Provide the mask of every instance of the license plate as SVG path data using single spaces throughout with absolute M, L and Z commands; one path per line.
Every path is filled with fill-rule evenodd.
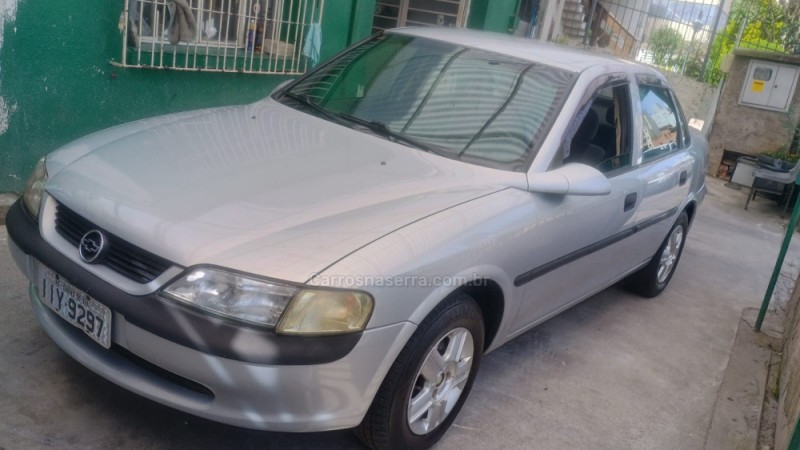
M 82 330 L 95 341 L 106 348 L 110 348 L 110 335 L 112 316 L 110 309 L 60 278 L 57 274 L 49 269 L 40 266 L 39 282 L 38 287 L 42 301 L 62 318 L 74 326 Z

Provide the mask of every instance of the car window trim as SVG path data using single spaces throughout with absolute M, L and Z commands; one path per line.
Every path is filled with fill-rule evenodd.
M 677 111 L 678 120 L 681 126 L 680 127 L 683 139 L 683 148 L 687 148 L 691 146 L 691 134 L 688 128 L 688 121 L 686 120 L 684 112 L 678 100 L 677 95 L 673 89 L 667 88 L 672 98 L 672 101 L 676 111 Z
M 557 160 L 563 153 L 564 146 L 571 142 L 577 132 L 578 128 L 588 112 L 601 90 L 609 87 L 614 88 L 622 86 L 628 86 L 628 111 L 629 109 L 627 132 L 631 147 L 633 147 L 633 122 L 632 118 L 633 112 L 633 100 L 630 87 L 634 85 L 626 72 L 614 72 L 616 73 L 606 74 L 599 76 L 592 81 L 586 89 L 581 101 L 581 105 L 570 120 L 569 124 L 560 141 L 559 148 L 550 163 L 547 170 L 553 170 L 556 166 Z M 609 179 L 636 169 L 637 165 L 633 162 L 633 148 L 631 148 L 631 162 L 628 166 L 602 173 Z M 576 120 L 579 116 L 581 120 Z
M 315 67 L 301 76 L 293 80 L 285 86 L 269 95 L 268 97 L 273 100 L 278 101 L 283 92 L 288 91 L 292 89 L 307 79 L 317 71 L 332 65 L 336 60 L 353 51 L 357 48 L 373 39 L 378 39 L 385 33 L 382 31 L 369 36 L 338 52 L 319 65 Z
M 631 164 L 625 167 L 623 167 L 606 172 L 602 172 L 606 177 L 610 179 L 636 170 L 640 166 Z
M 690 144 L 688 129 L 686 127 L 685 120 L 682 109 L 677 101 L 677 97 L 672 89 L 661 80 L 653 75 L 637 74 L 637 87 L 650 87 L 665 90 L 670 99 L 677 122 L 677 127 L 679 136 L 676 140 L 677 147 L 674 149 L 651 159 L 645 160 L 645 151 L 640 144 L 641 161 L 638 166 L 643 167 L 663 160 L 687 149 Z M 641 105 L 642 98 L 637 89 L 637 95 L 639 95 L 640 113 L 644 115 Z
M 342 80 L 351 73 L 356 63 L 357 63 L 373 48 L 371 48 L 361 52 L 361 53 L 355 56 L 348 64 L 346 69 L 338 76 L 336 78 L 330 89 L 326 92 L 326 96 L 322 100 L 327 104 L 331 97 L 341 86 Z M 376 43 L 381 40 L 385 39 L 385 35 L 376 36 L 374 40 Z M 383 62 L 381 68 L 385 67 L 391 61 L 389 60 Z M 369 81 L 369 85 L 375 82 L 374 78 Z
M 572 74 L 572 82 L 565 88 L 564 95 L 559 104 L 555 105 L 557 113 L 554 117 L 550 118 L 549 123 L 540 130 L 544 138 L 540 143 L 540 148 L 534 151 L 533 146 L 534 143 L 532 138 L 527 147 L 526 152 L 528 155 L 528 159 L 517 169 L 511 170 L 515 172 L 528 173 L 534 161 L 547 137 L 551 133 L 559 115 L 563 110 L 566 103 L 573 93 L 575 87 L 580 77 L 580 73 L 565 70 L 563 71 Z M 544 66 L 548 68 L 553 66 Z

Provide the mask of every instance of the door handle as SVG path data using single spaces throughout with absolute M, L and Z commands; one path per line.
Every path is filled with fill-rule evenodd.
M 637 201 L 637 193 L 631 193 L 626 195 L 624 203 L 624 211 L 628 211 L 633 209 L 636 205 Z
M 679 185 L 682 186 L 686 183 L 688 179 L 688 175 L 687 171 L 683 171 L 680 173 L 679 180 Z

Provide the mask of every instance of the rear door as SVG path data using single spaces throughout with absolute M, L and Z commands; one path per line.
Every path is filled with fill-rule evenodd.
M 638 136 L 639 150 L 634 154 L 637 174 L 643 185 L 642 197 L 635 216 L 635 222 L 639 231 L 635 239 L 638 250 L 638 258 L 644 261 L 650 258 L 655 252 L 674 221 L 688 195 L 693 174 L 694 160 L 689 151 L 691 142 L 684 116 L 672 90 L 658 78 L 646 76 L 637 76 L 637 90 L 638 98 L 634 106 L 635 113 L 639 118 L 635 132 Z

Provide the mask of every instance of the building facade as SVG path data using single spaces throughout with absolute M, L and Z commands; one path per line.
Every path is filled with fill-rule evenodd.
M 510 33 L 516 27 L 518 0 L 490 0 L 469 0 L 383 0 L 5 0 L 0 7 L 0 192 L 20 192 L 33 165 L 43 155 L 78 137 L 129 121 L 185 110 L 253 102 L 267 95 L 281 82 L 298 76 L 314 65 L 380 29 L 406 25 L 456 26 Z

